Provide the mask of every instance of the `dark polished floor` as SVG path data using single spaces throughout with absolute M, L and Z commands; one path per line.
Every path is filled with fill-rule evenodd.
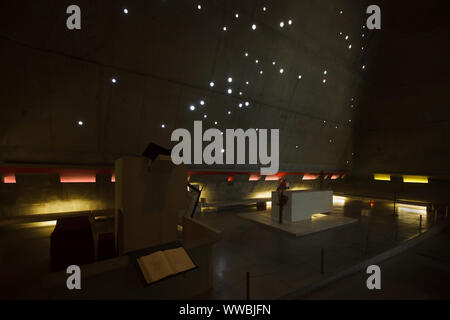
M 368 290 L 366 284 L 368 276 L 364 271 L 342 279 L 325 288 L 311 293 L 302 299 L 419 299 L 450 299 L 450 233 L 446 232 L 433 237 L 401 254 L 383 262 L 379 265 L 381 272 L 381 290 Z
M 214 289 L 199 298 L 218 299 L 222 298 L 243 299 L 246 294 L 246 271 L 250 272 L 250 294 L 252 299 L 272 299 L 277 298 L 322 277 L 320 270 L 320 250 L 324 247 L 325 257 L 324 270 L 327 275 L 395 245 L 399 242 L 415 236 L 419 233 L 419 218 L 422 214 L 422 232 L 434 224 L 434 216 L 423 215 L 420 208 L 404 208 L 398 211 L 398 216 L 393 216 L 393 203 L 384 201 L 369 202 L 369 199 L 338 198 L 334 206 L 333 214 L 357 218 L 359 221 L 350 225 L 298 238 L 287 235 L 242 218 L 237 215 L 243 211 L 252 212 L 254 208 L 236 208 L 215 213 L 200 214 L 196 218 L 222 231 L 223 239 L 215 246 L 214 271 Z M 43 293 L 39 291 L 39 282 L 41 277 L 50 271 L 50 237 L 53 227 L 40 224 L 8 226 L 0 228 L 0 240 L 2 244 L 0 248 L 0 298 L 41 298 Z M 94 224 L 94 231 L 111 231 L 111 221 L 99 221 Z

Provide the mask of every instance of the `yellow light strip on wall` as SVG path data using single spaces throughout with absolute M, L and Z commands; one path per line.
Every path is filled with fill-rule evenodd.
M 374 180 L 383 181 L 391 181 L 391 178 L 389 174 L 384 174 L 374 173 L 373 176 L 374 176 Z
M 426 215 L 427 213 L 427 207 L 425 206 L 410 205 L 404 204 L 399 204 L 398 207 L 398 212 L 401 213 L 417 213 L 422 215 Z
M 345 202 L 347 199 L 346 197 L 336 196 L 333 195 L 333 205 L 341 206 L 345 204 Z
M 428 183 L 428 177 L 426 176 L 420 176 L 404 175 L 403 178 L 403 182 L 406 183 Z

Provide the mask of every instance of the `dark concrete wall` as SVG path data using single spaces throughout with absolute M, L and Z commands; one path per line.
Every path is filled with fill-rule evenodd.
M 370 75 L 367 91 L 360 115 L 360 127 L 356 150 L 356 174 L 368 175 L 374 172 L 401 173 L 418 173 L 440 175 L 448 175 L 450 171 L 450 115 L 449 107 L 450 95 L 450 46 L 448 41 L 450 34 L 450 6 L 448 1 L 434 1 L 414 2 L 404 5 L 396 1 L 384 2 L 382 9 L 384 14 L 379 49 L 374 60 L 376 68 Z
M 0 183 L 0 219 L 20 215 L 26 215 L 69 212 L 93 210 L 114 209 L 114 186 L 109 175 L 97 175 L 97 183 L 60 183 L 58 174 L 16 174 L 16 184 L 6 184 Z
M 82 30 L 69 32 L 66 27 L 66 8 L 72 1 L 50 1 L 3 2 L 0 6 L 0 57 L 3 75 L 0 80 L 0 94 L 2 98 L 2 115 L 0 119 L 0 161 L 24 162 L 92 164 L 110 164 L 121 155 L 142 153 L 149 141 L 169 146 L 170 133 L 177 127 L 191 128 L 194 120 L 204 120 L 204 127 L 214 127 L 214 121 L 219 121 L 218 128 L 280 128 L 281 170 L 334 170 L 351 168 L 355 111 L 350 106 L 350 98 L 358 100 L 364 80 L 360 65 L 371 54 L 360 49 L 367 41 L 360 36 L 365 19 L 365 7 L 352 1 L 246 1 L 207 1 L 199 11 L 192 1 L 77 1 L 82 11 Z M 233 77 L 233 95 L 226 94 L 228 75 Z M 249 100 L 251 107 L 239 109 L 237 104 Z M 197 106 L 195 113 L 189 110 L 190 103 Z M 251 23 L 257 23 L 257 30 L 251 31 Z M 282 19 L 286 25 L 282 30 L 278 25 Z M 215 81 L 215 88 L 208 87 L 209 81 Z M 205 107 L 198 106 L 201 99 L 206 101 Z M 76 125 L 79 120 L 85 121 L 83 127 Z M 114 85 L 110 82 L 113 77 L 119 81 Z M 128 16 L 123 13 L 125 6 L 129 11 Z M 281 66 L 286 71 L 282 74 L 278 73 Z M 225 25 L 229 27 L 225 33 L 221 28 Z M 287 23 L 288 19 L 294 20 L 290 27 Z M 346 34 L 350 35 L 349 42 L 344 39 Z M 347 49 L 350 42 L 354 49 Z
M 362 38 L 366 16 L 364 2 L 324 0 L 293 1 L 217 0 L 202 2 L 202 10 L 198 11 L 196 2 L 179 0 L 161 1 L 95 1 L 81 0 L 76 2 L 82 9 L 82 30 L 69 32 L 66 27 L 66 9 L 73 1 L 57 0 L 4 1 L 0 3 L 0 100 L 0 162 L 54 165 L 110 165 L 122 155 L 140 155 L 150 141 L 170 147 L 170 134 L 176 128 L 192 128 L 194 120 L 203 120 L 205 130 L 218 121 L 217 128 L 280 128 L 280 171 L 331 171 L 351 169 L 357 108 L 351 108 L 352 103 L 360 105 L 366 76 L 360 66 L 370 60 L 374 48 L 369 36 Z M 89 209 L 102 208 L 111 199 L 110 186 L 82 185 L 60 185 L 52 178 L 18 176 L 16 185 L 2 185 L 2 215 L 30 212 L 26 206 L 41 205 L 54 199 L 91 199 L 102 203 L 92 203 Z M 233 195 L 246 195 L 254 185 L 243 182 L 241 190 L 235 184 Z M 232 170 L 259 170 L 253 166 L 225 166 Z M 250 107 L 239 108 L 238 103 L 250 101 Z M 227 87 L 233 87 L 233 95 L 226 94 Z M 230 76 L 234 78 L 231 86 L 225 80 Z M 188 109 L 193 103 L 198 108 L 193 112 Z M 198 105 L 202 98 L 207 103 L 203 106 Z M 212 88 L 208 85 L 211 80 L 217 84 Z M 278 25 L 283 20 L 286 25 L 283 29 Z M 250 30 L 253 23 L 257 25 L 256 31 Z M 126 15 L 122 12 L 125 7 L 130 12 Z M 118 79 L 116 84 L 111 83 L 112 78 Z M 37 180 L 28 184 L 27 179 Z M 76 125 L 81 119 L 83 126 Z

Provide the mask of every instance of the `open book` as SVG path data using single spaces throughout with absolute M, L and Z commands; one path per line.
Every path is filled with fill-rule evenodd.
M 151 254 L 138 258 L 137 261 L 147 284 L 153 283 L 167 277 L 196 268 L 196 266 L 191 259 L 183 247 L 178 247 L 178 248 L 161 251 L 157 251 Z

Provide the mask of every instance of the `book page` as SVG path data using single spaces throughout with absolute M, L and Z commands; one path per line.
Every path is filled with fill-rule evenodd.
M 175 272 L 176 273 L 182 272 L 196 267 L 183 247 L 178 247 L 180 248 L 165 250 L 164 253 L 172 268 Z
M 138 261 L 140 266 L 146 279 L 147 283 L 155 282 L 161 279 L 176 273 L 172 268 L 162 251 L 158 251 L 152 254 L 139 258 Z

